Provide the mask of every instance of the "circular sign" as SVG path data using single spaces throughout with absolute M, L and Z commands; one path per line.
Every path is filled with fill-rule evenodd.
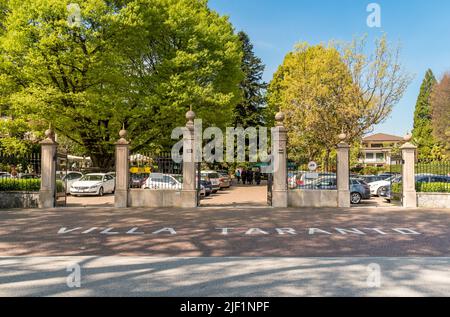
M 313 161 L 312 161 L 308 163 L 308 169 L 311 171 L 315 171 L 317 168 L 317 163 Z

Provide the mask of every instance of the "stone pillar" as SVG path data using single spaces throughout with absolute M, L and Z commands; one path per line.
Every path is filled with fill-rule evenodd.
M 41 146 L 41 185 L 39 195 L 39 208 L 52 208 L 56 207 L 56 171 L 57 149 L 58 144 L 54 138 L 54 132 L 50 129 L 45 131 L 46 139 L 40 142 Z
M 285 117 L 283 113 L 280 112 L 275 115 L 276 125 L 272 133 L 272 151 L 274 168 L 273 175 L 272 205 L 274 207 L 278 207 L 283 208 L 288 207 L 288 199 L 287 176 L 287 131 L 283 125 L 283 121 Z
M 115 147 L 116 154 L 115 163 L 116 167 L 115 202 L 115 208 L 126 208 L 128 205 L 129 181 L 129 143 L 126 139 L 127 131 L 122 129 L 119 133 L 120 139 L 116 142 Z
M 403 163 L 402 168 L 402 181 L 403 207 L 410 208 L 417 208 L 417 199 L 415 185 L 415 160 L 417 147 L 410 142 L 412 138 L 412 135 L 408 135 L 403 138 L 407 142 L 401 147 Z
M 183 187 L 181 195 L 181 207 L 186 208 L 192 208 L 197 206 L 196 174 L 195 161 L 195 153 L 194 130 L 194 125 L 195 113 L 191 110 L 186 113 L 186 118 L 188 121 L 186 125 L 186 130 L 183 136 Z
M 350 199 L 349 173 L 349 153 L 350 147 L 345 141 L 347 135 L 343 133 L 339 135 L 340 142 L 337 146 L 337 180 L 338 202 L 338 207 L 344 208 L 348 208 L 351 206 Z

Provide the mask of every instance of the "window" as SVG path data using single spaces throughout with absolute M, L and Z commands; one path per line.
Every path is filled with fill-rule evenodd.
M 373 160 L 374 158 L 374 153 L 366 153 L 366 159 L 369 160 Z
M 378 143 L 371 144 L 371 147 L 374 148 L 382 148 L 383 146 L 383 144 L 379 143 Z
M 379 161 L 383 161 L 384 159 L 384 153 L 376 153 L 376 160 Z

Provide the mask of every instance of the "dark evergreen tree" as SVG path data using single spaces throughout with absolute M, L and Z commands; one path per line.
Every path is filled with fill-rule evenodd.
M 240 85 L 243 95 L 243 101 L 235 107 L 233 117 L 233 123 L 235 127 L 240 126 L 244 128 L 264 125 L 263 113 L 265 102 L 265 92 L 267 85 L 263 80 L 263 74 L 265 67 L 260 58 L 256 57 L 253 51 L 253 47 L 247 34 L 241 31 L 238 35 L 242 44 L 243 52 L 242 69 L 244 73 L 244 78 Z
M 433 131 L 431 111 L 431 98 L 432 90 L 437 81 L 432 71 L 429 69 L 426 73 L 420 89 L 420 93 L 417 100 L 414 117 L 414 128 L 412 133 L 414 141 L 418 147 L 419 158 L 424 159 L 431 158 L 433 148 L 437 143 L 433 135 Z

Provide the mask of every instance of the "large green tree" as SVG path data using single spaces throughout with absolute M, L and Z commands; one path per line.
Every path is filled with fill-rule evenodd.
M 431 95 L 434 87 L 437 82 L 432 70 L 428 69 L 423 80 L 417 100 L 415 108 L 414 119 L 414 128 L 412 132 L 414 142 L 418 145 L 419 158 L 426 159 L 431 157 L 433 148 L 436 144 L 436 141 L 433 135 L 433 129 L 431 113 Z
M 243 99 L 235 108 L 233 114 L 233 123 L 235 127 L 240 126 L 246 128 L 259 126 L 264 124 L 264 119 L 263 114 L 265 102 L 265 92 L 267 85 L 263 80 L 263 75 L 265 67 L 260 58 L 254 55 L 253 46 L 247 34 L 241 31 L 238 35 L 242 44 L 243 52 L 242 66 L 241 67 L 244 74 L 244 78 L 241 83 L 240 87 L 243 94 Z
M 441 154 L 444 154 L 448 157 L 450 157 L 450 73 L 446 73 L 443 77 L 434 87 L 431 100 L 432 110 L 431 117 L 432 115 L 433 134 L 439 143 L 441 150 Z M 443 158 L 435 156 L 431 158 Z
M 2 6 L 7 8 L 1 24 L 4 29 L 0 35 L 0 87 L 2 94 L 2 102 L 18 116 L 37 122 L 51 123 L 57 132 L 83 147 L 96 166 L 110 167 L 113 161 L 113 143 L 117 136 L 117 131 L 124 125 L 128 129 L 134 150 L 155 149 L 168 149 L 171 144 L 170 136 L 172 128 L 185 124 L 184 114 L 191 106 L 207 125 L 223 126 L 231 120 L 232 109 L 240 100 L 239 84 L 242 78 L 241 61 L 242 54 L 239 40 L 227 18 L 220 16 L 209 9 L 206 0 L 90 0 L 77 1 L 81 15 L 73 20 L 68 19 L 74 14 L 68 10 L 69 0 L 2 0 Z
M 368 55 L 364 40 L 356 40 L 351 43 L 320 45 L 311 46 L 306 43 L 298 45 L 295 51 L 289 53 L 276 73 L 269 87 L 269 109 L 285 111 L 285 122 L 289 135 L 289 151 L 298 159 L 318 159 L 322 157 L 327 166 L 334 148 L 339 141 L 338 136 L 341 132 L 345 132 L 350 143 L 357 142 L 377 124 L 386 119 L 392 108 L 402 96 L 410 80 L 409 76 L 404 73 L 398 59 L 398 52 L 390 48 L 385 37 L 376 42 L 374 54 Z

